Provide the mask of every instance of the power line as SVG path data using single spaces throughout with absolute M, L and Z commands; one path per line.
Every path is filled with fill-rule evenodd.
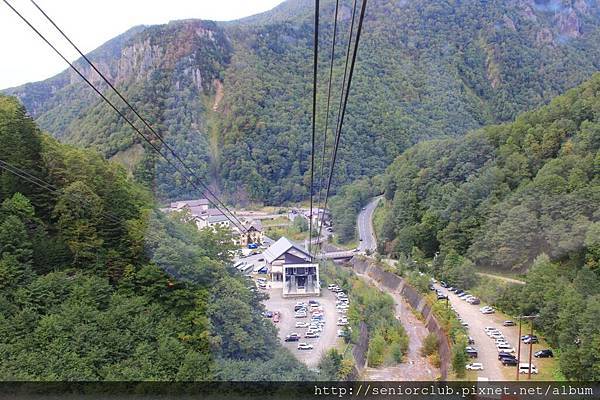
M 58 196 L 64 195 L 58 187 L 42 179 L 37 177 L 18 167 L 3 160 L 0 160 L 0 168 L 5 170 L 16 176 L 29 182 L 41 188 Z M 99 213 L 112 223 L 121 225 L 124 221 L 119 217 L 103 210 Z M 154 237 L 148 233 L 138 228 L 133 228 L 133 229 L 151 239 L 158 240 L 157 237 Z M 77 196 L 71 196 L 71 200 L 75 200 L 77 202 L 85 201 L 84 198 Z
M 362 3 L 361 9 L 354 48 L 348 76 L 348 81 L 341 114 L 337 130 L 336 139 L 333 151 L 331 166 L 329 173 L 325 199 L 324 204 L 324 208 L 326 208 L 331 186 L 334 169 L 337 156 L 337 152 L 339 145 L 349 95 L 351 87 L 351 84 L 355 66 L 358 49 L 367 3 L 368 0 L 363 0 Z M 319 235 L 320 237 L 323 223 L 319 230 Z
M 333 38 L 331 41 L 331 61 L 329 65 L 329 80 L 327 90 L 327 104 L 325 114 L 325 128 L 323 131 L 323 150 L 321 158 L 321 171 L 319 174 L 319 191 L 317 199 L 317 208 L 321 201 L 321 197 L 323 193 L 323 178 L 325 175 L 325 155 L 327 152 L 327 130 L 329 127 L 329 108 L 331 100 L 331 88 L 333 77 L 333 62 L 335 58 L 335 46 L 337 35 L 337 25 L 339 5 L 339 0 L 335 0 L 335 10 L 333 14 Z M 325 211 L 323 208 L 323 214 L 321 218 L 321 224 L 323 224 L 323 220 L 325 216 Z M 319 230 L 319 236 L 317 236 L 317 244 L 321 239 L 320 228 Z M 319 213 L 317 210 L 317 225 L 318 227 Z
M 316 125 L 316 112 L 317 90 L 318 58 L 318 46 L 319 24 L 319 0 L 315 0 L 314 34 L 313 69 L 313 89 L 312 120 L 311 155 L 310 180 L 310 200 L 309 223 L 309 234 L 308 253 L 311 255 L 313 223 L 313 195 L 314 173 L 315 147 Z
M 198 182 L 203 189 L 201 189 L 195 181 L 190 179 L 188 175 L 182 171 L 158 149 L 155 144 L 142 133 L 107 97 L 101 93 L 99 89 L 88 80 L 52 43 L 6 0 L 2 0 L 16 14 L 61 58 L 117 113 L 122 118 L 173 168 L 178 172 L 182 173 L 185 180 L 206 196 L 209 201 L 233 224 L 242 232 L 246 232 L 244 225 L 226 206 L 223 206 L 237 222 L 233 221 L 216 203 L 224 204 L 218 198 L 184 162 L 164 140 L 139 114 L 124 98 L 95 66 L 84 55 L 84 58 L 92 67 L 119 96 L 128 106 L 144 123 L 178 160 Z M 81 55 L 81 52 L 56 24 L 43 11 L 36 3 L 32 1 L 33 3 L 55 27 Z M 215 200 L 211 200 L 204 192 L 209 193 Z
M 221 207 L 225 209 L 239 224 L 243 226 L 243 224 L 215 194 L 211 191 L 185 162 L 178 156 L 174 150 L 148 122 L 138 112 L 125 98 L 96 66 L 89 59 L 60 28 L 34 0 L 30 0 L 34 5 L 57 30 L 72 46 L 80 55 L 108 85 L 128 107 L 161 142 L 170 152 L 184 167 L 190 174 L 196 178 L 205 191 L 209 193 Z
M 333 159 L 333 154 L 335 150 L 335 146 L 338 130 L 343 102 L 345 92 L 346 88 L 346 79 L 348 71 L 350 56 L 351 47 L 353 36 L 357 6 L 357 0 L 353 1 L 351 20 L 350 26 L 347 46 L 345 60 L 344 72 L 342 82 L 342 87 L 340 92 L 340 96 L 338 109 L 336 119 L 336 123 L 334 131 L 334 146 L 332 146 L 332 151 L 331 159 Z M 319 228 L 319 237 L 321 237 L 322 228 Z M 326 200 L 323 205 L 323 210 L 327 209 L 326 208 Z M 323 212 L 321 223 L 321 227 L 322 226 L 322 222 L 325 216 Z M 324 172 L 323 175 L 324 178 Z

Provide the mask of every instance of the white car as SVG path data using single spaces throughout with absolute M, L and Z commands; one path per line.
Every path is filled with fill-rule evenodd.
M 319 332 L 313 331 L 307 331 L 305 334 L 305 338 L 318 338 L 319 336 Z
M 314 348 L 313 345 L 305 342 L 299 342 L 297 348 L 299 350 L 311 350 Z
M 528 374 L 529 372 L 529 363 L 520 363 L 519 366 L 519 374 Z M 531 372 L 532 374 L 536 374 L 539 372 L 538 371 L 535 365 L 532 364 L 531 367 Z
M 502 352 L 513 353 L 516 351 L 514 348 L 507 344 L 496 345 L 498 353 Z
M 339 320 L 336 325 L 339 326 L 345 326 L 349 324 L 350 323 L 346 320 L 347 321 Z
M 298 312 L 296 313 L 295 313 L 294 317 L 297 318 L 306 318 L 307 316 L 306 312 Z
M 309 325 L 309 323 L 307 322 L 296 322 L 295 325 L 296 328 L 307 328 Z
M 467 364 L 466 367 L 467 370 L 471 370 L 480 371 L 484 369 L 482 363 L 469 363 L 471 364 Z
M 335 284 L 329 284 L 328 287 L 329 290 L 334 290 L 332 289 L 337 288 L 337 285 Z

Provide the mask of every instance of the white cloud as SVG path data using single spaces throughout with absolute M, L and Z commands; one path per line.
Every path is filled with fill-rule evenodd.
M 279 4 L 282 0 L 105 0 L 98 1 L 81 0 L 35 0 L 40 6 L 74 41 L 84 52 L 89 52 L 115 36 L 136 25 L 165 23 L 172 20 L 194 18 L 217 20 L 223 21 L 236 19 L 266 11 Z M 4 2 L 0 2 L 0 53 L 2 57 L 0 64 L 0 88 L 6 88 L 29 82 L 45 79 L 65 69 L 66 65 Z M 7 0 L 20 12 L 54 42 L 62 44 L 58 48 L 66 54 L 70 60 L 77 59 L 76 54 L 54 30 L 29 0 Z

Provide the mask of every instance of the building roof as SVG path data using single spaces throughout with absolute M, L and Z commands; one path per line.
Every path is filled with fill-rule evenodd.
M 263 254 L 267 262 L 271 263 L 275 260 L 280 257 L 287 252 L 291 252 L 300 257 L 310 257 L 310 254 L 305 250 L 289 241 L 286 237 L 282 237 L 274 243 L 265 250 Z
M 171 208 L 181 208 L 185 206 L 191 207 L 195 207 L 202 206 L 210 205 L 210 203 L 208 199 L 202 198 L 204 199 L 189 200 L 173 202 L 170 205 Z
M 218 214 L 220 215 L 212 215 L 207 218 L 208 223 L 215 223 L 228 221 L 228 218 L 224 215 L 222 214 Z
M 261 232 L 263 228 L 262 223 L 260 220 L 252 220 L 247 226 L 248 229 L 254 228 L 256 231 Z

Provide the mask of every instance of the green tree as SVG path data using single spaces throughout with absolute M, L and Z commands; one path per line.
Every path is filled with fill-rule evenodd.
M 452 347 L 452 360 L 451 358 L 452 369 L 456 376 L 460 378 L 464 377 L 466 370 L 465 370 L 468 359 L 468 356 L 466 352 L 467 341 L 464 335 L 460 335 Z
M 58 221 L 58 229 L 73 254 L 75 264 L 80 265 L 87 263 L 93 262 L 97 257 L 103 242 L 102 238 L 98 235 L 98 227 L 101 221 L 101 214 L 103 210 L 102 200 L 83 182 L 77 181 L 68 186 L 61 195 L 54 209 L 53 214 Z

